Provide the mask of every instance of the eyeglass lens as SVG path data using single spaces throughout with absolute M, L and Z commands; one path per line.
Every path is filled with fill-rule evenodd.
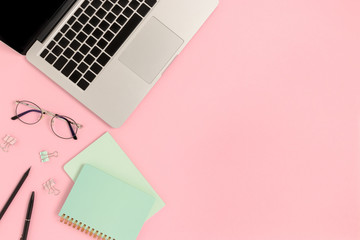
M 57 115 L 53 117 L 51 121 L 51 127 L 53 131 L 58 137 L 67 139 L 72 138 L 76 138 L 76 134 L 78 130 L 78 128 L 76 125 L 74 120 L 68 117 L 64 116 Z
M 31 102 L 27 101 L 22 101 L 21 103 L 17 104 L 16 110 L 16 114 L 18 118 L 18 119 L 27 124 L 34 124 L 40 121 L 40 120 L 42 116 L 42 112 L 40 108 L 35 104 Z

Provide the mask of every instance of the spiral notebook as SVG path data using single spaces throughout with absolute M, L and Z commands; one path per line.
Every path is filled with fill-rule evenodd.
M 154 203 L 155 199 L 151 196 L 92 166 L 85 164 L 82 168 L 59 214 L 61 221 L 76 229 L 84 232 L 95 238 L 110 240 L 135 240 L 137 237 Z
M 89 164 L 111 175 L 136 188 L 154 197 L 155 198 L 155 202 L 147 218 L 149 219 L 152 216 L 166 205 L 150 184 L 136 167 L 126 154 L 111 135 L 110 133 L 106 132 L 82 151 L 70 161 L 64 165 L 64 169 L 69 176 L 75 181 L 84 164 Z

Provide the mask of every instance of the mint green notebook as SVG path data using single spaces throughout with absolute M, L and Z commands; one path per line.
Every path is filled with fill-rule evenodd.
M 95 237 L 99 237 L 114 240 L 136 240 L 137 236 L 146 220 L 153 205 L 155 199 L 151 196 L 90 165 L 84 165 L 61 210 L 59 215 L 66 223 Z
M 147 218 L 149 218 L 166 205 L 163 201 L 132 162 L 110 134 L 107 132 L 100 137 L 77 155 L 72 160 L 65 164 L 64 169 L 69 176 L 75 181 L 80 171 L 81 167 L 85 164 L 89 164 L 113 176 L 138 189 L 154 197 L 155 198 L 155 202 Z

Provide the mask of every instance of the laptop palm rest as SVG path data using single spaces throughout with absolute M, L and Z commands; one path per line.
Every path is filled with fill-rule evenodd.
M 152 17 L 141 30 L 121 54 L 119 58 L 121 62 L 145 81 L 150 84 L 164 68 L 184 42 L 183 40 L 156 18 Z

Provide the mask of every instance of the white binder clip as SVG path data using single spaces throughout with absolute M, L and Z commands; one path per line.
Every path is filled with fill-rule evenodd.
M 40 152 L 40 157 L 42 162 L 47 162 L 49 161 L 51 157 L 58 157 L 58 153 L 59 152 L 55 151 L 51 153 L 46 152 L 48 151 L 44 151 Z
M 50 179 L 43 184 L 43 188 L 48 191 L 48 194 L 54 194 L 55 196 L 59 194 L 60 192 L 61 191 L 56 188 L 55 187 L 55 181 L 52 179 Z
M 4 143 L 0 145 L 0 147 L 4 152 L 8 152 L 10 146 L 14 145 L 16 142 L 16 138 L 13 137 L 9 135 L 6 135 L 3 140 L 4 140 Z

